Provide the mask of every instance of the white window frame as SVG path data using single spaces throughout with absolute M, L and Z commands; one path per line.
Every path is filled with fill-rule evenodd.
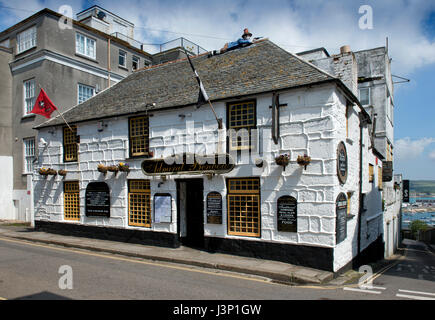
M 36 100 L 36 96 L 35 79 L 33 78 L 31 79 L 25 80 L 23 83 L 23 114 L 24 116 L 29 115 L 31 110 L 32 110 Z M 30 91 L 29 95 L 28 91 Z M 29 84 L 29 86 L 26 85 Z
M 134 71 L 139 69 L 140 65 L 140 58 L 136 56 L 133 55 L 132 58 L 132 70 Z M 134 64 L 135 59 L 137 59 L 137 65 L 136 70 L 133 66 L 133 62 Z
M 30 137 L 32 138 L 24 138 L 23 141 L 23 173 L 26 174 L 31 174 L 33 173 L 33 169 L 34 167 L 33 162 L 35 158 L 35 137 Z
M 82 55 L 95 60 L 96 58 L 96 40 L 76 31 L 76 36 L 75 40 L 76 46 L 76 54 Z M 83 51 L 80 51 L 81 47 L 82 47 L 79 42 L 79 38 L 80 39 L 83 38 Z M 88 49 L 90 48 L 89 43 L 93 43 L 93 50 L 91 51 Z
M 127 66 L 127 52 L 123 50 L 119 49 L 118 62 L 120 67 L 126 68 Z M 124 59 L 124 63 L 123 65 L 119 63 L 119 58 L 120 58 L 122 53 L 123 53 Z
M 79 104 L 89 99 L 95 95 L 95 87 L 89 86 L 90 85 L 86 85 L 79 83 L 78 82 L 77 89 L 77 104 Z M 82 101 L 80 101 L 80 90 L 81 86 L 84 89 L 88 90 L 92 90 L 92 95 L 84 100 Z
M 362 87 L 364 88 L 359 88 L 359 92 L 358 93 L 359 95 L 359 99 L 362 105 L 370 105 L 371 103 L 371 99 L 370 97 L 371 91 L 370 87 Z M 368 103 L 366 104 L 364 104 L 361 100 L 361 90 L 367 90 L 368 92 Z
M 32 27 L 26 29 L 16 34 L 16 44 L 17 54 L 19 54 L 32 48 L 36 47 L 37 39 L 37 33 L 36 26 L 32 26 Z

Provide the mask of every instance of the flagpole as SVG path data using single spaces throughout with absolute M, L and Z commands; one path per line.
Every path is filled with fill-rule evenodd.
M 55 108 L 58 112 L 63 120 L 72 132 L 73 132 L 73 130 L 69 124 L 67 122 L 60 111 L 58 110 L 60 109 Z M 40 89 L 41 91 L 42 89 L 42 88 L 38 82 L 38 85 Z
M 222 129 L 222 123 L 221 119 L 218 118 L 216 113 L 208 95 L 207 96 L 207 101 L 209 104 L 213 112 L 215 117 L 218 124 L 218 129 Z M 191 61 L 187 52 L 185 48 L 184 50 L 186 55 L 191 66 L 193 70 L 196 74 L 196 75 L 200 82 L 200 80 L 199 76 L 196 72 Z

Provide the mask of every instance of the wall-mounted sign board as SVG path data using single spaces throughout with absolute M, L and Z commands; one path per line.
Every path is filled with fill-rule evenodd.
M 222 197 L 220 193 L 218 192 L 210 192 L 207 196 L 206 208 L 207 214 L 207 223 L 210 224 L 222 224 Z
M 388 182 L 392 181 L 393 177 L 393 162 L 391 161 L 382 161 L 382 181 L 384 182 Z
M 340 142 L 337 149 L 337 170 L 338 178 L 341 184 L 343 184 L 346 182 L 348 173 L 348 168 L 347 153 L 345 145 L 343 142 Z
M 226 173 L 230 171 L 234 168 L 234 162 L 229 154 L 218 155 L 202 156 L 198 162 L 198 156 L 189 153 L 187 154 L 182 154 L 171 157 L 156 159 L 147 159 L 142 162 L 141 167 L 144 174 L 149 175 L 187 174 L 216 173 Z
M 281 196 L 277 201 L 277 215 L 278 231 L 297 232 L 297 200 L 290 196 Z
M 170 194 L 155 194 L 154 199 L 154 222 L 157 223 L 171 223 L 172 221 L 172 198 Z
M 110 217 L 110 191 L 108 185 L 104 182 L 92 182 L 87 185 L 85 196 L 85 212 L 86 216 L 101 216 Z
M 340 193 L 337 198 L 336 203 L 336 244 L 337 244 L 343 241 L 347 236 L 347 198 L 345 194 L 344 193 Z
M 409 197 L 410 181 L 408 180 L 403 180 L 403 200 L 401 200 L 405 203 L 409 203 Z

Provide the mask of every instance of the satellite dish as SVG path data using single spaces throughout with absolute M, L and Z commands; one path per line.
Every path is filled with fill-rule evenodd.
M 104 19 L 106 16 L 105 12 L 101 11 L 99 11 L 97 15 L 97 16 L 100 20 L 104 20 Z

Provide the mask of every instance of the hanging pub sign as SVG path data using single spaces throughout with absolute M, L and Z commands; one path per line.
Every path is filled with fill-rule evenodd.
M 384 182 L 388 182 L 392 181 L 393 177 L 393 165 L 392 161 L 382 161 L 382 181 Z
M 143 172 L 147 175 L 158 175 L 181 174 L 192 174 L 211 173 L 220 174 L 230 172 L 235 166 L 233 161 L 229 154 L 216 155 L 203 156 L 199 155 L 195 155 L 192 153 L 185 153 L 179 155 L 171 156 L 166 158 L 154 159 L 147 159 L 142 162 L 141 167 Z
M 92 182 L 87 185 L 85 196 L 85 212 L 86 216 L 101 216 L 110 217 L 110 191 L 108 185 L 104 182 Z
M 206 208 L 207 214 L 207 223 L 210 224 L 222 224 L 222 197 L 220 193 L 218 192 L 210 192 L 207 196 Z
M 409 203 L 409 193 L 410 181 L 408 180 L 403 180 L 403 200 L 401 200 L 405 203 Z
M 172 198 L 170 194 L 155 194 L 154 199 L 154 222 L 157 223 L 170 223 L 172 220 Z
M 297 201 L 294 197 L 288 196 L 281 196 L 277 201 L 277 215 L 278 231 L 297 232 Z
M 348 173 L 348 168 L 347 153 L 345 145 L 343 142 L 340 142 L 337 149 L 337 172 L 340 183 L 343 184 L 346 182 Z
M 336 244 L 337 244 L 343 241 L 347 236 L 347 198 L 345 194 L 344 193 L 340 193 L 337 198 L 336 203 Z

